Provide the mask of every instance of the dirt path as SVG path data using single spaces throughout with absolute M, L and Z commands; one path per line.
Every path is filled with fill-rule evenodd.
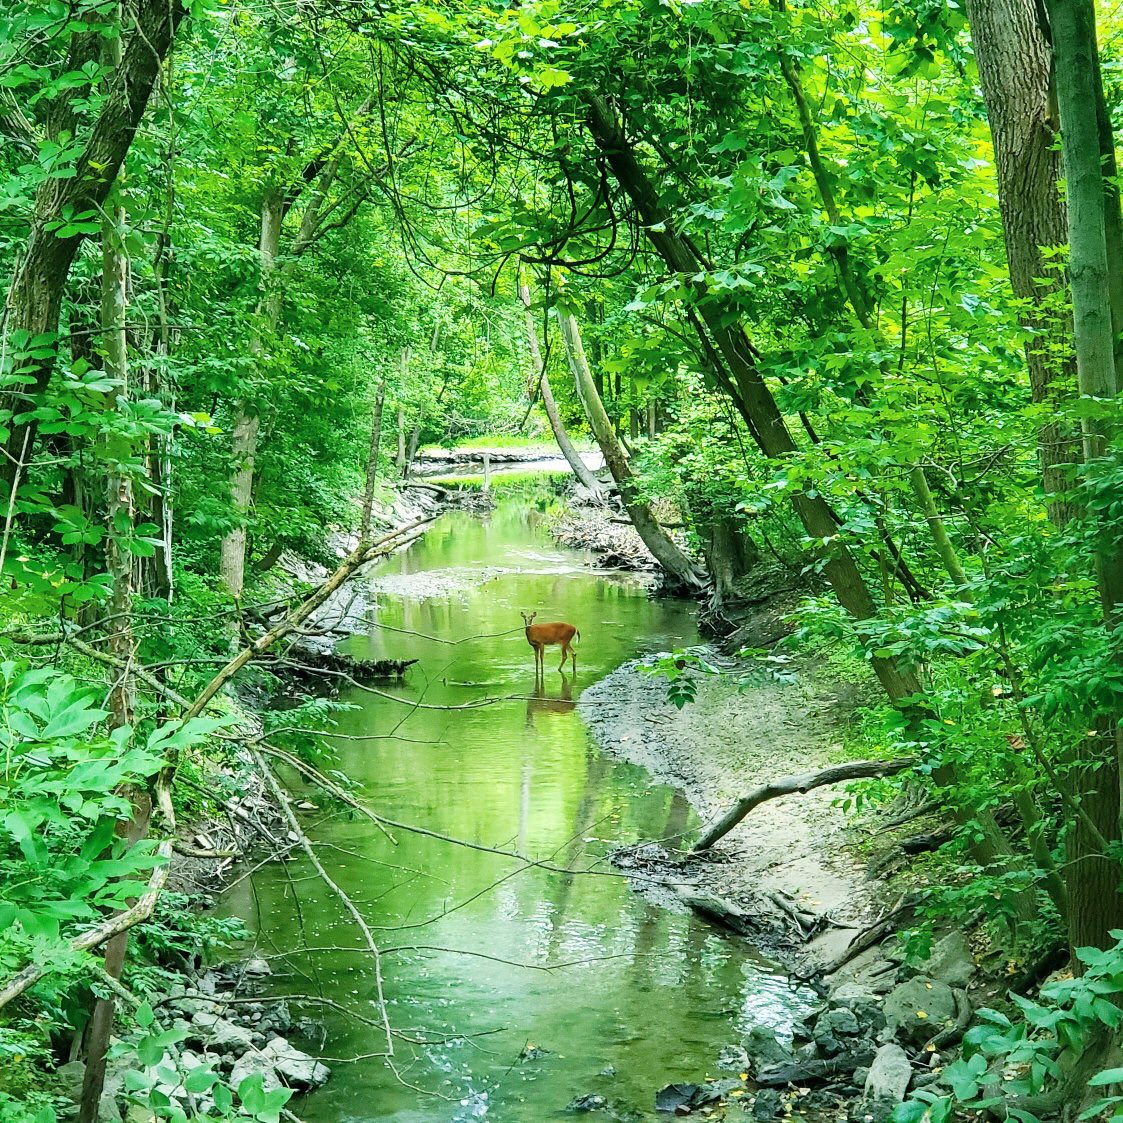
M 704 821 L 711 820 L 739 795 L 771 779 L 812 771 L 842 758 L 841 733 L 857 699 L 855 688 L 819 679 L 808 665 L 794 665 L 792 682 L 780 682 L 761 669 L 741 690 L 730 677 L 706 677 L 700 682 L 696 701 L 679 710 L 666 701 L 667 682 L 647 676 L 630 663 L 584 691 L 579 707 L 597 741 L 607 752 L 643 766 L 658 780 L 681 789 Z M 843 788 L 824 788 L 805 794 L 765 802 L 715 848 L 715 861 L 691 865 L 690 876 L 702 890 L 736 900 L 771 890 L 782 890 L 815 914 L 828 913 L 834 920 L 857 926 L 874 911 L 877 883 L 867 881 L 865 868 L 850 853 L 843 810 L 831 804 L 843 794 Z M 817 941 L 812 954 L 825 959 L 853 933 L 835 928 Z

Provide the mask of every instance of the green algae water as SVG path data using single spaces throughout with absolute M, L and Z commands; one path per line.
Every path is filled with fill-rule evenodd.
M 807 1001 L 747 946 L 686 915 L 650 903 L 618 877 L 528 869 L 515 859 L 397 830 L 395 846 L 372 824 L 306 790 L 319 809 L 302 815 L 328 872 L 359 906 L 382 947 L 388 1019 L 396 1032 L 394 1070 L 386 1062 L 373 966 L 349 917 L 303 859 L 264 867 L 227 894 L 226 908 L 244 917 L 276 972 L 267 984 L 275 995 L 314 995 L 339 1005 L 291 1003 L 325 1030 L 302 1044 L 325 1058 L 334 1072 L 327 1087 L 290 1105 L 309 1123 L 386 1120 L 398 1123 L 526 1123 L 563 1117 L 576 1096 L 602 1095 L 618 1119 L 655 1120 L 654 1091 L 668 1083 L 718 1076 L 718 1053 L 756 1022 L 784 1030 Z M 652 599 L 635 575 L 593 570 L 585 556 L 553 545 L 535 503 L 516 496 L 487 516 L 448 512 L 419 541 L 368 576 L 373 608 L 369 633 L 349 639 L 346 650 L 365 657 L 419 658 L 403 682 L 387 687 L 400 702 L 349 688 L 339 698 L 355 708 L 339 716 L 337 769 L 359 785 L 358 797 L 392 819 L 559 866 L 612 872 L 605 855 L 621 843 L 678 836 L 693 824 L 682 794 L 649 781 L 644 770 L 606 757 L 591 743 L 575 705 L 583 688 L 631 658 L 697 642 L 692 603 Z M 558 649 L 548 649 L 544 689 L 535 690 L 532 652 L 522 633 L 519 611 L 574 623 L 581 631 L 576 678 L 557 673 Z M 521 696 L 477 709 L 425 709 L 509 694 Z

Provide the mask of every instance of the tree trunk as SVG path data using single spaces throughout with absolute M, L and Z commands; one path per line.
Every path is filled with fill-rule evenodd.
M 386 384 L 386 378 L 384 374 L 379 382 L 374 405 L 368 454 L 365 473 L 365 484 L 360 527 L 360 542 L 366 542 L 370 538 L 372 513 L 375 490 Z
M 1068 210 L 1069 267 L 1079 388 L 1083 397 L 1107 399 L 1117 392 L 1109 273 L 1107 209 L 1097 108 L 1102 100 L 1098 69 L 1094 11 L 1091 0 L 1048 0 L 1054 50 Z M 1118 714 L 1108 713 L 1097 716 L 1095 733 L 1083 741 L 1072 775 L 1076 797 L 1088 820 L 1079 815 L 1068 835 L 1068 932 L 1071 946 L 1110 946 L 1110 931 L 1123 925 L 1123 899 L 1119 891 L 1119 871 L 1117 859 L 1104 852 L 1104 842 L 1114 846 L 1120 838 L 1119 813 Z M 1105 623 L 1114 628 L 1123 591 L 1123 565 L 1118 550 L 1100 549 L 1096 558 Z M 1084 460 L 1091 461 L 1103 455 L 1107 441 L 1102 421 L 1089 417 L 1082 424 Z
M 738 311 L 723 300 L 708 296 L 698 307 L 707 358 L 718 382 L 733 399 L 758 447 L 769 459 L 784 460 L 798 449 L 773 396 L 756 365 L 755 352 L 742 327 Z M 660 203 L 656 190 L 638 160 L 614 113 L 598 95 L 587 95 L 587 123 L 594 140 L 604 154 L 618 182 L 634 203 L 649 240 L 671 271 L 690 277 L 697 273 L 703 258 L 690 241 L 676 230 L 671 216 Z M 792 496 L 796 513 L 812 541 L 824 544 L 824 573 L 843 608 L 859 621 L 875 617 L 878 607 L 848 546 L 839 539 L 837 519 L 823 496 L 804 492 Z M 898 703 L 921 692 L 914 672 L 903 669 L 892 659 L 874 657 L 871 663 L 889 697 Z
M 519 282 L 519 296 L 525 310 L 525 322 L 532 369 L 532 377 L 538 382 L 544 410 L 559 448 L 574 474 L 584 487 L 595 494 L 602 490 L 599 482 L 585 464 L 583 459 L 566 432 L 553 395 L 544 363 L 533 313 L 529 285 Z
M 754 547 L 748 542 L 740 524 L 733 516 L 723 513 L 714 513 L 710 518 L 702 520 L 705 556 L 713 587 L 711 609 L 720 609 L 728 598 L 734 594 L 736 581 L 747 573 L 758 558 Z
M 1048 260 L 1050 251 L 1067 243 L 1065 207 L 1059 190 L 1060 160 L 1054 149 L 1057 116 L 1051 84 L 1051 51 L 1040 26 L 1035 0 L 966 0 L 973 45 L 995 153 L 999 200 L 1012 292 L 1022 303 L 1022 323 L 1029 333 L 1025 349 L 1032 401 L 1052 405 L 1071 400 L 1076 390 L 1076 360 L 1068 344 L 1073 324 L 1055 296 L 1066 284 L 1062 265 Z M 1043 423 L 1038 434 L 1039 454 L 1053 522 L 1062 526 L 1074 514 L 1073 505 L 1061 496 L 1071 488 L 1065 469 L 1079 461 L 1079 432 L 1071 422 L 1050 419 Z
M 232 437 L 233 469 L 231 484 L 231 499 L 235 517 L 239 523 L 221 542 L 220 577 L 227 590 L 235 597 L 240 597 L 244 588 L 246 555 L 246 523 L 250 510 L 260 421 L 256 404 L 248 399 L 241 399 Z M 280 191 L 270 187 L 262 198 L 259 243 L 260 292 L 250 350 L 260 363 L 278 325 L 280 314 L 279 295 L 274 291 L 272 277 L 280 247 L 284 200 Z
M 418 423 L 413 426 L 411 431 L 405 464 L 402 471 L 402 475 L 403 479 L 407 479 L 410 475 L 412 471 L 412 466 L 417 454 L 421 430 L 421 425 Z
M 691 316 L 715 381 L 730 396 L 761 452 L 770 459 L 782 461 L 798 450 L 785 420 L 756 363 L 756 353 L 742 325 L 738 308 L 700 289 L 698 308 Z M 672 272 L 692 278 L 705 263 L 704 257 L 686 236 L 677 231 L 671 214 L 662 206 L 657 191 L 639 161 L 614 112 L 600 96 L 586 94 L 587 126 L 622 189 L 631 199 L 648 240 Z M 797 515 L 812 541 L 825 544 L 824 574 L 843 609 L 860 622 L 877 614 L 877 604 L 849 546 L 839 538 L 839 522 L 823 496 L 801 492 L 791 498 Z M 978 826 L 971 850 L 981 865 L 1009 866 L 1013 851 L 989 811 L 961 808 L 956 811 L 959 822 Z M 914 671 L 890 657 L 872 656 L 870 662 L 889 699 L 909 713 L 922 688 Z M 1022 916 L 1032 916 L 1035 905 L 1030 894 L 1021 894 L 1016 902 Z M 955 776 L 946 765 L 932 774 L 938 785 L 951 786 Z
M 106 478 L 107 504 L 106 562 L 112 589 L 109 607 L 109 651 L 121 668 L 108 693 L 109 725 L 112 729 L 132 729 L 135 721 L 135 679 L 132 671 L 137 655 L 131 615 L 134 586 L 133 555 L 121 539 L 133 531 L 135 520 L 133 489 L 128 467 L 120 468 L 112 464 Z M 102 281 L 100 321 L 104 370 L 119 383 L 116 400 L 118 405 L 128 397 L 127 319 L 129 263 L 123 247 L 125 208 L 111 207 L 102 223 Z M 95 1123 L 104 1086 L 107 1053 L 115 1014 L 115 999 L 111 996 L 97 999 L 86 1034 L 87 1057 L 79 1111 L 79 1123 Z M 127 835 L 131 846 L 145 834 L 152 805 L 146 792 L 129 792 L 134 807 L 131 821 L 118 831 Z M 128 950 L 128 932 L 122 932 L 107 942 L 103 967 L 108 976 L 120 980 Z M 119 66 L 119 44 L 109 43 L 105 54 Z
M 407 455 L 405 417 L 405 411 L 403 399 L 406 392 L 409 366 L 411 358 L 411 347 L 407 344 L 401 348 L 399 360 L 399 379 L 398 392 L 399 404 L 397 410 L 397 451 L 395 463 L 400 474 L 404 477 L 407 464 Z
M 923 466 L 915 465 L 909 472 L 911 486 L 928 524 L 937 553 L 946 571 L 961 594 L 965 594 L 969 582 L 960 562 L 943 520 L 931 492 Z
M 670 540 L 647 505 L 640 500 L 634 475 L 615 434 L 612 424 L 596 391 L 595 384 L 582 344 L 579 326 L 571 311 L 558 307 L 557 314 L 571 369 L 575 379 L 578 395 L 583 405 L 591 428 L 619 490 L 625 508 L 637 532 L 653 556 L 670 578 L 687 589 L 698 590 L 704 587 L 704 576 L 689 558 Z
M 59 237 L 56 231 L 62 215 L 101 212 L 140 123 L 163 60 L 168 53 L 186 9 L 178 0 L 140 0 L 136 8 L 133 31 L 108 81 L 106 97 L 71 178 L 50 177 L 37 189 L 31 221 L 31 232 L 9 291 L 7 327 L 9 338 L 31 340 L 57 337 L 62 298 L 70 268 L 86 235 Z M 34 448 L 35 422 L 9 422 L 10 414 L 18 414 L 45 391 L 58 355 L 53 346 L 46 357 L 25 356 L 20 360 L 31 380 L 22 391 L 0 393 L 0 423 L 9 425 L 5 456 L 0 457 L 0 492 L 7 491 L 11 499 Z M 19 358 L 21 344 L 9 351 L 9 359 Z

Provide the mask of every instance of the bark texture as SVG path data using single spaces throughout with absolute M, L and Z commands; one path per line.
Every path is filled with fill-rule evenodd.
M 1041 26 L 1035 0 L 966 0 L 979 79 L 986 104 L 995 155 L 1000 209 L 1012 291 L 1024 303 L 1020 321 L 1030 334 L 1025 349 L 1032 401 L 1054 406 L 1073 397 L 1076 390 L 1075 357 L 1071 347 L 1072 325 L 1067 309 L 1059 296 L 1067 281 L 1057 261 L 1050 262 L 1051 251 L 1067 244 L 1066 214 L 1058 183 L 1061 171 L 1059 154 L 1054 150 L 1058 119 L 1051 79 L 1052 53 Z M 1059 496 L 1069 488 L 1066 468 L 1080 461 L 1079 433 L 1074 424 L 1050 419 L 1038 430 L 1039 452 L 1047 495 Z M 1050 513 L 1058 525 L 1072 516 L 1072 505 L 1059 498 L 1050 499 Z
M 221 544 L 220 577 L 227 590 L 238 598 L 244 589 L 247 536 L 246 522 L 250 511 L 260 422 L 255 403 L 245 397 L 239 403 L 232 439 L 233 469 L 231 480 L 231 500 L 238 525 L 225 536 Z M 260 362 L 279 323 L 280 301 L 273 287 L 273 276 L 280 247 L 284 205 L 283 195 L 275 189 L 268 189 L 263 197 L 261 207 L 259 246 L 260 291 L 254 332 L 250 342 L 250 351 Z
M 588 468 L 567 434 L 555 401 L 546 371 L 533 313 L 529 285 L 520 282 L 519 295 L 525 311 L 525 322 L 532 369 L 532 380 L 536 382 L 540 390 L 544 410 L 559 448 L 574 474 L 583 486 L 594 493 L 601 490 L 599 482 Z
M 109 79 L 105 100 L 71 178 L 47 178 L 36 193 L 28 240 L 9 293 L 8 336 L 57 337 L 62 299 L 70 269 L 86 234 L 59 237 L 55 230 L 63 213 L 101 212 L 131 145 L 161 67 L 186 11 L 178 0 L 138 0 L 134 28 Z M 28 380 L 20 391 L 0 393 L 0 422 L 10 430 L 5 443 L 8 455 L 0 458 L 0 481 L 13 492 L 21 470 L 31 457 L 35 438 L 35 423 L 17 420 L 26 406 L 45 390 L 57 360 L 54 351 L 48 357 L 28 359 Z M 66 101 L 52 117 L 51 135 L 73 130 L 73 113 Z M 89 61 L 97 61 L 100 40 L 90 45 Z M 14 413 L 16 421 L 5 420 Z

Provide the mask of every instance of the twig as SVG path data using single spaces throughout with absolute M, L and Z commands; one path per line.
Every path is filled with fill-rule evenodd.
M 75 951 L 89 951 L 150 917 L 168 877 L 168 861 L 172 848 L 172 841 L 166 840 L 159 845 L 157 856 L 161 861 L 152 872 L 145 893 L 128 909 L 108 918 L 93 928 L 70 940 L 69 947 Z M 51 964 L 30 964 L 10 979 L 0 990 L 0 1009 L 21 995 L 51 971 Z

